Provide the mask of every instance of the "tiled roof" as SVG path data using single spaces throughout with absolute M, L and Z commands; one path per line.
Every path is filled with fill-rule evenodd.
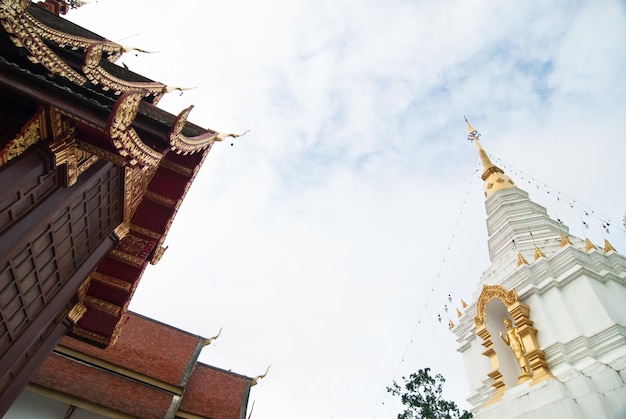
M 111 373 L 103 370 L 80 363 L 53 353 L 48 358 L 33 378 L 31 382 L 38 385 L 100 406 L 127 414 L 147 419 L 152 418 L 162 419 L 172 403 L 172 394 Z
M 134 313 L 129 312 L 121 337 L 115 344 L 103 349 L 70 337 L 64 337 L 55 351 L 45 362 L 32 381 L 36 385 L 71 398 L 76 398 L 123 414 L 146 418 L 164 417 L 166 412 L 180 411 L 195 416 L 217 419 L 240 419 L 246 412 L 252 380 L 248 377 L 196 362 L 205 339 Z
M 155 321 L 136 314 L 129 312 L 119 339 L 115 344 L 105 349 L 101 349 L 87 343 L 67 337 L 63 338 L 61 345 L 134 371 L 176 386 L 183 386 L 188 378 L 187 376 L 197 357 L 200 345 L 204 342 L 203 338 Z
M 218 419 L 239 419 L 246 409 L 251 382 L 250 378 L 219 369 L 199 362 L 195 368 L 186 389 L 179 409 L 182 411 L 191 412 L 198 415 Z

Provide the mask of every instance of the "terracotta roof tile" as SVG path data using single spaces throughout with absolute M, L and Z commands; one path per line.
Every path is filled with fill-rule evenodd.
M 192 374 L 182 399 L 179 410 L 193 413 L 197 415 L 218 419 L 240 419 L 242 408 L 246 412 L 251 380 L 250 378 L 219 369 L 202 363 L 198 363 Z
M 32 383 L 76 397 L 96 404 L 128 414 L 143 418 L 163 418 L 172 403 L 172 394 L 139 383 L 119 376 L 112 373 L 95 368 L 52 353 L 47 359 L 43 365 L 33 378 Z
M 199 345 L 203 340 L 202 338 L 145 317 L 129 312 L 124 324 L 120 337 L 115 344 L 105 349 L 101 349 L 69 337 L 64 337 L 60 344 L 62 345 L 165 382 L 177 386 L 183 386 L 188 378 L 189 371 L 195 360 Z

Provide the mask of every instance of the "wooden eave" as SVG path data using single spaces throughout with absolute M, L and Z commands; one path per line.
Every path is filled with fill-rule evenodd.
M 128 175 L 142 169 L 148 182 L 132 214 L 125 218 L 125 231 L 119 234 L 120 242 L 101 262 L 86 281 L 81 296 L 87 309 L 83 316 L 77 321 L 72 332 L 73 336 L 103 348 L 115 342 L 121 331 L 129 302 L 148 263 L 157 263 L 164 250 L 163 243 L 175 216 L 200 167 L 217 137 L 217 132 L 204 129 L 186 120 L 191 108 L 184 110 L 177 116 L 156 107 L 143 91 L 132 91 L 118 95 L 90 83 L 77 84 L 60 74 L 53 74 L 42 65 L 28 60 L 28 51 L 10 42 L 8 33 L 0 26 L 0 86 L 7 91 L 30 98 L 33 102 L 54 109 L 76 129 L 76 141 L 96 147 L 93 149 L 80 149 L 126 167 L 127 189 L 132 186 L 132 178 Z M 48 12 L 31 5 L 26 10 L 35 19 L 52 29 L 97 41 L 107 40 Z M 120 112 L 122 116 L 128 118 L 122 126 L 127 127 L 126 138 L 113 138 L 111 121 L 117 116 L 115 109 L 121 107 L 120 102 L 135 94 L 133 112 Z M 66 64 L 78 73 L 78 60 L 83 52 L 45 41 L 47 47 L 66 58 Z M 151 81 L 103 59 L 100 63 L 106 71 L 111 69 L 114 76 L 123 76 L 132 81 Z M 128 149 L 136 144 L 121 144 L 125 140 L 136 140 L 138 136 L 140 143 L 137 153 L 140 158 L 143 145 L 147 152 L 156 155 L 148 166 L 135 156 L 128 156 Z M 7 7 L 14 7 L 7 0 L 0 0 Z M 138 248 L 137 254 L 122 249 Z

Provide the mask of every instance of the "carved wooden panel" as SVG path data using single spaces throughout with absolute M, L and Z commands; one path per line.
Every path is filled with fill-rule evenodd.
M 22 157 L 5 168 L 0 169 L 0 235 L 40 203 L 59 187 L 56 170 L 45 162 L 35 150 L 28 150 Z
M 4 353 L 11 344 L 44 307 L 62 287 L 75 270 L 80 267 L 93 250 L 109 235 L 123 219 L 123 170 L 117 166 L 112 166 L 108 171 L 102 171 L 96 184 L 69 201 L 44 229 L 31 232 L 26 244 L 15 250 L 0 270 L 0 354 Z

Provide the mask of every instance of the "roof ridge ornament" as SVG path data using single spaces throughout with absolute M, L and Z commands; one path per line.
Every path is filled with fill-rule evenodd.
M 153 149 L 143 142 L 135 130 L 131 126 L 137 114 L 144 92 L 127 92 L 121 95 L 114 105 L 107 123 L 107 130 L 113 144 L 120 154 L 126 158 L 128 163 L 132 167 L 140 167 L 145 170 L 146 169 L 157 166 L 163 157 L 163 154 Z
M 192 105 L 182 111 L 176 118 L 168 135 L 168 141 L 172 150 L 179 154 L 184 154 L 184 155 L 196 153 L 209 147 L 215 142 L 220 142 L 229 137 L 235 138 L 243 136 L 249 132 L 248 130 L 241 134 L 229 133 L 218 133 L 209 129 L 203 134 L 193 137 L 187 137 L 182 132 L 193 106 Z
M 255 377 L 252 381 L 251 386 L 255 386 L 258 382 L 258 380 L 263 378 L 266 377 L 268 373 L 271 366 L 271 363 L 266 369 L 265 373 L 262 374 Z

